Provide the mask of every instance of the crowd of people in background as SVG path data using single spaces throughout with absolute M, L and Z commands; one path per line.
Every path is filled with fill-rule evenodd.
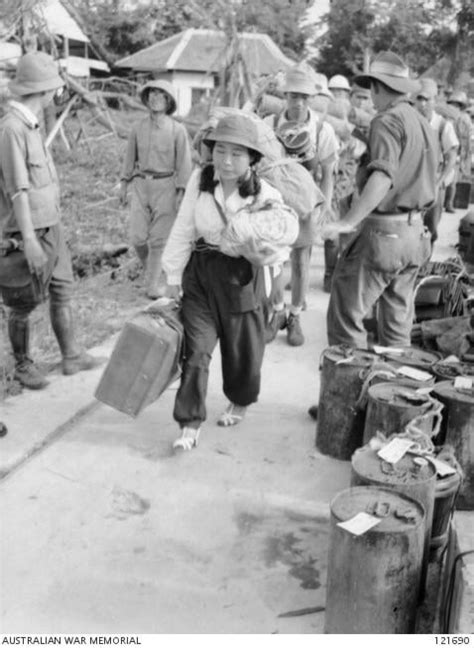
M 210 158 L 193 166 L 192 144 L 184 126 L 172 116 L 177 106 L 175 90 L 168 81 L 154 80 L 144 84 L 139 95 L 149 114 L 131 129 L 121 173 L 120 201 L 126 206 L 131 189 L 129 239 L 143 268 L 145 296 L 153 300 L 165 296 L 180 300 L 185 336 L 182 376 L 173 414 L 181 430 L 174 447 L 188 451 L 197 445 L 202 424 L 206 419 L 207 382 L 211 355 L 219 340 L 222 359 L 223 389 L 229 402 L 218 423 L 229 427 L 241 422 L 249 405 L 257 401 L 265 346 L 283 329 L 290 347 L 306 343 L 300 315 L 307 306 L 312 248 L 319 236 L 324 240 L 323 290 L 330 294 L 327 318 L 328 343 L 364 347 L 368 343 L 364 320 L 370 312 L 376 316 L 378 341 L 385 346 L 410 346 L 415 283 L 419 269 L 430 259 L 443 211 L 452 212 L 457 179 L 471 176 L 472 108 L 463 89 L 439 88 L 434 79 L 413 79 L 403 60 L 391 52 L 380 52 L 373 60 L 368 71 L 350 80 L 339 73 L 330 78 L 301 63 L 288 70 L 270 111 L 257 101 L 251 108 L 273 131 L 288 157 L 308 170 L 324 199 L 299 221 L 299 232 L 292 242 L 273 243 L 278 254 L 263 259 L 250 216 L 246 236 L 247 256 L 223 251 L 222 238 L 242 210 L 259 215 L 263 239 L 277 223 L 292 226 L 279 190 L 261 177 L 262 148 L 255 120 L 248 112 L 222 117 L 204 139 Z M 0 283 L 4 302 L 10 309 L 8 331 L 16 363 L 15 377 L 27 388 L 40 389 L 48 383 L 29 355 L 29 314 L 49 291 L 52 324 L 61 349 L 65 375 L 93 367 L 95 361 L 75 344 L 71 298 L 73 287 L 71 265 L 60 224 L 56 170 L 38 128 L 38 115 L 63 84 L 52 58 L 40 52 L 23 56 L 10 87 L 15 96 L 0 127 L 0 219 L 5 239 L 17 240 L 23 251 L 24 273 L 6 268 L 13 255 L 0 255 Z M 282 263 L 290 264 L 290 284 L 285 285 Z M 290 302 L 285 304 L 285 289 L 290 290 Z

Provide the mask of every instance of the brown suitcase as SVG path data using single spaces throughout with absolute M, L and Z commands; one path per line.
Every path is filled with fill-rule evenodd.
M 139 313 L 124 325 L 95 393 L 95 397 L 100 401 L 135 418 L 147 405 L 157 400 L 164 390 L 181 375 L 180 363 L 183 341 L 183 328 L 179 318 L 179 310 L 175 303 L 167 306 L 153 306 Z

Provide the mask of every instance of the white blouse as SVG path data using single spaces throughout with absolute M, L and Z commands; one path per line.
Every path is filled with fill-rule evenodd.
M 226 200 L 220 183 L 215 187 L 214 196 L 207 192 L 200 192 L 199 188 L 201 169 L 195 169 L 192 174 L 189 181 L 178 213 L 163 253 L 162 263 L 169 285 L 180 285 L 183 272 L 190 258 L 194 242 L 202 237 L 209 244 L 219 246 L 225 225 L 216 205 L 216 200 L 222 208 L 228 221 L 243 207 L 251 204 L 254 200 L 253 196 L 242 198 L 236 189 Z M 263 179 L 261 179 L 261 191 L 258 198 L 262 201 L 271 200 L 283 202 L 280 192 Z

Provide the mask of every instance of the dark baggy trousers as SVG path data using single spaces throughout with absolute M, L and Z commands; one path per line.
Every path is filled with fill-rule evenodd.
M 193 251 L 183 276 L 183 289 L 182 312 L 185 336 L 183 371 L 174 409 L 174 419 L 182 426 L 197 428 L 206 418 L 206 399 L 210 361 L 218 339 L 220 343 L 224 395 L 234 404 L 245 406 L 257 401 L 260 388 L 261 370 L 265 345 L 264 336 L 264 303 L 265 297 L 263 271 L 241 257 L 233 258 L 214 250 Z

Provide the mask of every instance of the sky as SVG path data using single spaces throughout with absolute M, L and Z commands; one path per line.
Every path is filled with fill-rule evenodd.
M 314 4 L 308 11 L 308 18 L 311 20 L 316 20 L 320 18 L 323 14 L 328 13 L 329 9 L 329 4 L 330 4 L 329 0 L 315 0 Z

